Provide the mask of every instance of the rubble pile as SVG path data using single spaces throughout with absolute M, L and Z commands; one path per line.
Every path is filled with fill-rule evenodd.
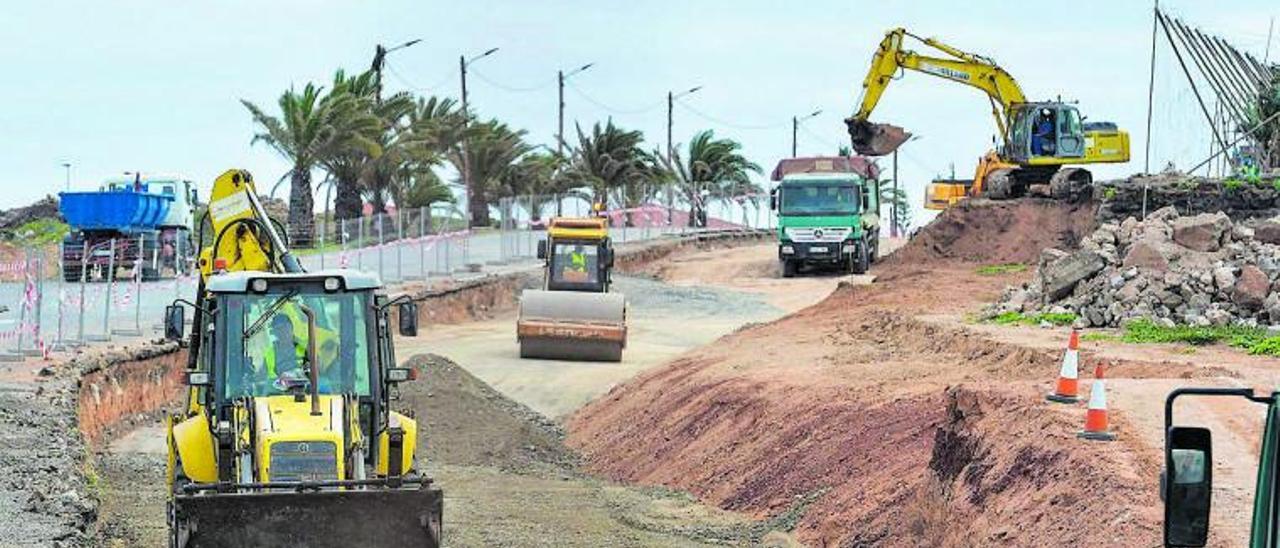
M 1181 216 L 1174 207 L 1165 207 L 1150 214 L 1144 222 L 1128 216 L 1123 222 L 1105 222 L 1082 241 L 1078 251 L 1043 250 L 1034 279 L 1022 286 L 1009 288 L 988 311 L 992 316 L 1003 313 L 1075 313 L 1081 327 L 1115 327 L 1130 319 L 1145 318 L 1166 326 L 1181 324 L 1197 326 L 1224 325 L 1262 326 L 1280 324 L 1280 218 L 1236 224 L 1223 212 Z

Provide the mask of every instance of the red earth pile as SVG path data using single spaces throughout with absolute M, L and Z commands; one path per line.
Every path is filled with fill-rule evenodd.
M 1135 448 L 1123 415 L 1112 415 L 1121 440 L 1113 443 L 1083 443 L 1074 438 L 1084 411 L 1043 402 L 1043 392 L 1058 371 L 1060 354 L 999 342 L 965 328 L 931 322 L 926 315 L 962 314 L 991 299 L 1019 275 L 979 276 L 972 263 L 1032 261 L 1042 245 L 1063 245 L 1087 226 L 1075 208 L 1034 202 L 989 205 L 971 204 L 947 213 L 880 269 L 885 275 L 874 285 L 842 287 L 821 303 L 774 322 L 746 328 L 621 385 L 579 411 L 569 422 L 569 444 L 582 453 L 589 469 L 617 480 L 687 489 L 709 503 L 762 518 L 795 514 L 794 535 L 806 544 L 829 546 L 1137 545 L 1158 543 L 1160 510 L 1153 483 L 1159 472 L 1159 454 Z M 1112 369 L 1117 377 L 1167 373 L 1160 364 L 1121 363 Z M 1006 242 L 973 259 L 944 244 L 978 247 L 981 242 Z

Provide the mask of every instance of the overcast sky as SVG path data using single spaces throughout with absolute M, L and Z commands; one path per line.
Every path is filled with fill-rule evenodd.
M 1018 2 L 957 2 L 583 1 L 500 2 L 370 1 L 353 2 L 230 0 L 198 2 L 138 1 L 7 2 L 0 12 L 0 64 L 9 76 L 0 88 L 0 208 L 21 205 L 64 188 L 63 161 L 72 163 L 72 189 L 94 189 L 104 177 L 134 170 L 186 173 L 206 192 L 213 177 L 228 167 L 248 167 L 259 181 L 276 181 L 289 166 L 264 145 L 249 146 L 254 127 L 238 99 L 248 99 L 272 111 L 280 91 L 312 81 L 328 83 L 336 68 L 367 69 L 375 46 L 421 37 L 424 42 L 390 55 L 387 88 L 456 96 L 458 56 L 497 47 L 501 50 L 473 65 L 467 88 L 475 112 L 528 130 L 530 141 L 552 145 L 556 125 L 556 69 L 596 64 L 573 78 L 566 95 L 568 121 L 586 125 L 612 116 L 619 125 L 645 131 L 651 149 L 664 146 L 666 91 L 704 86 L 675 106 L 675 137 L 679 143 L 705 127 L 743 142 L 747 154 L 767 171 L 791 149 L 790 117 L 821 109 L 823 114 L 805 122 L 799 137 L 800 154 L 829 154 L 847 140 L 842 119 L 853 111 L 871 53 L 887 29 L 898 26 L 993 58 L 1014 75 L 1032 99 L 1072 98 L 1091 121 L 1113 120 L 1132 134 L 1134 163 L 1093 168 L 1098 179 L 1142 171 L 1152 4 L 1140 1 Z M 924 184 L 939 173 L 969 174 L 996 130 L 982 93 L 916 72 L 892 84 L 872 119 L 897 123 L 923 137 L 904 148 L 900 177 L 918 208 Z M 1157 61 L 1153 166 L 1196 164 L 1209 152 L 1208 128 L 1162 36 Z M 1275 0 L 1219 1 L 1172 0 L 1161 3 L 1170 12 L 1263 57 L 1270 21 L 1280 10 Z

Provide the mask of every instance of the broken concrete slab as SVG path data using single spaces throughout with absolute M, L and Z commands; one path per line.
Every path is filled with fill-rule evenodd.
M 1104 258 L 1100 255 L 1091 251 L 1082 250 L 1048 264 L 1041 272 L 1042 283 L 1044 288 L 1043 294 L 1050 301 L 1057 301 L 1069 295 L 1080 281 L 1091 277 L 1102 270 L 1106 264 Z
M 1240 275 L 1233 287 L 1232 296 L 1233 302 L 1243 307 L 1256 310 L 1262 306 L 1270 292 L 1270 280 L 1262 270 L 1252 265 L 1242 266 Z
M 1171 221 L 1173 241 L 1192 250 L 1207 252 L 1217 251 L 1229 240 L 1228 236 L 1232 227 L 1232 222 L 1226 214 L 1218 212 L 1176 218 Z

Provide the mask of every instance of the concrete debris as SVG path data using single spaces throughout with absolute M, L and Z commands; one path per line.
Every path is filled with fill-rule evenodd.
M 1081 327 L 1116 327 L 1134 318 L 1147 318 L 1161 324 L 1266 326 L 1280 324 L 1280 217 L 1245 226 L 1222 213 L 1182 216 L 1171 206 L 1151 212 L 1144 222 L 1129 216 L 1121 221 L 1104 222 L 1081 242 L 1080 249 L 1070 253 L 1052 248 L 1042 253 L 1035 278 L 1022 286 L 1007 289 L 1001 299 L 985 311 L 991 316 L 1006 312 L 1067 312 L 1076 314 Z

